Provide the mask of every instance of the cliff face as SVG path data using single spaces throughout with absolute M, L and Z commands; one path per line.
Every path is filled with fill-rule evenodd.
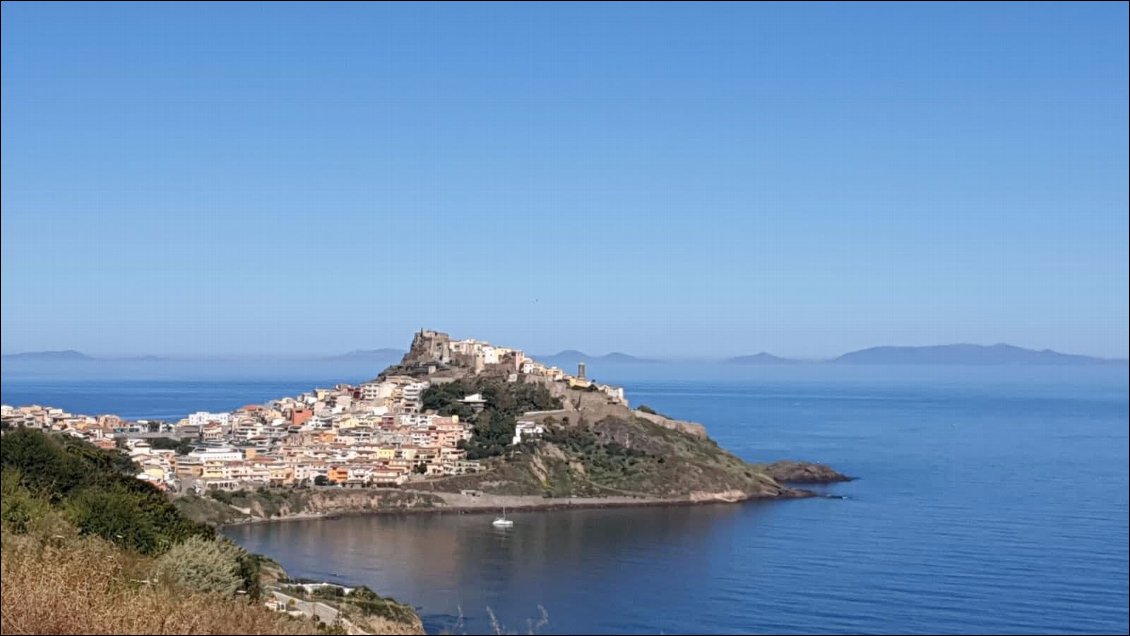
M 423 330 L 415 334 L 409 350 L 405 355 L 401 363 L 404 366 L 408 366 L 424 364 L 446 364 L 450 358 L 450 337 L 447 333 Z
M 414 509 L 426 509 L 443 504 L 439 498 L 429 493 L 394 489 L 364 489 L 313 488 L 304 490 L 277 489 L 212 493 L 206 496 L 186 495 L 173 500 L 184 515 L 195 521 L 216 525 L 310 516 L 323 516 L 348 513 L 369 512 L 383 512 Z

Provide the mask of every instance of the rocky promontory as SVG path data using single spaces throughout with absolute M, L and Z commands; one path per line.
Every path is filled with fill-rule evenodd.
M 547 501 L 582 498 L 622 498 L 686 502 L 743 500 L 753 498 L 791 498 L 809 494 L 783 485 L 848 481 L 845 476 L 824 465 L 791 461 L 762 465 L 748 463 L 718 446 L 702 424 L 676 419 L 642 406 L 632 408 L 622 388 L 603 384 L 587 376 L 582 363 L 575 374 L 541 364 L 518 351 L 475 341 L 454 341 L 441 332 L 420 331 L 402 362 L 381 375 L 407 374 L 431 384 L 422 397 L 422 406 L 440 414 L 457 414 L 474 422 L 473 436 L 466 446 L 469 458 L 479 460 L 485 470 L 472 474 L 429 480 L 413 487 L 437 493 L 476 492 L 501 496 L 541 496 Z M 466 408 L 466 395 L 482 396 L 487 406 L 474 412 Z M 511 442 L 518 424 L 538 434 Z
M 854 478 L 846 476 L 823 464 L 788 460 L 782 460 L 761 466 L 762 470 L 771 477 L 781 483 L 802 484 L 827 484 L 850 481 Z
M 814 496 L 796 485 L 837 483 L 850 479 L 824 464 L 793 461 L 752 464 L 718 446 L 702 424 L 670 417 L 643 405 L 631 406 L 623 388 L 600 383 L 586 376 L 583 363 L 574 374 L 536 362 L 519 351 L 472 340 L 455 341 L 441 332 L 420 331 L 401 362 L 383 371 L 374 384 L 416 387 L 412 397 L 389 394 L 402 416 L 422 423 L 443 421 L 450 429 L 454 423 L 463 435 L 441 452 L 459 457 L 459 471 L 438 474 L 424 464 L 394 484 L 382 484 L 305 480 L 291 487 L 213 492 L 177 497 L 178 505 L 193 518 L 215 524 L 238 523 L 363 513 L 460 512 L 506 508 L 528 509 L 689 504 Z

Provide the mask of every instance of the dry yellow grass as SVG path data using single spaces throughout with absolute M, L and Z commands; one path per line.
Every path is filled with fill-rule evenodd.
M 145 585 L 134 580 L 143 570 L 143 562 L 100 539 L 59 535 L 55 538 L 44 540 L 31 536 L 14 536 L 6 532 L 3 537 L 2 582 L 0 589 L 0 630 L 5 634 L 300 634 L 313 632 L 313 625 L 240 600 L 180 593 L 174 589 Z
M 359 620 L 355 623 L 365 631 L 370 634 L 381 635 L 422 635 L 426 633 L 423 629 L 422 624 L 410 624 L 395 622 L 385 618 L 376 616 L 371 616 Z

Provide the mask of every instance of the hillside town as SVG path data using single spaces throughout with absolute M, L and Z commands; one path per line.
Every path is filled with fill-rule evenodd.
M 586 378 L 583 362 L 575 376 L 531 359 L 520 350 L 498 347 L 479 340 L 453 340 L 442 332 L 419 331 L 402 363 L 374 380 L 358 385 L 341 384 L 226 412 L 195 412 L 176 422 L 123 419 L 114 415 L 76 415 L 55 407 L 37 406 L 0 406 L 2 428 L 27 427 L 56 431 L 85 439 L 100 447 L 125 451 L 141 469 L 137 477 L 161 489 L 179 491 L 232 490 L 262 486 L 334 485 L 343 487 L 400 486 L 409 481 L 472 473 L 483 469 L 480 461 L 468 459 L 464 446 L 473 437 L 472 424 L 456 415 L 442 415 L 422 407 L 422 397 L 430 386 L 487 373 L 510 382 L 539 382 L 551 387 L 601 393 L 610 404 L 627 404 L 622 388 L 595 383 Z M 545 432 L 536 412 L 516 422 L 512 444 L 518 444 Z M 475 414 L 486 406 L 487 400 L 478 393 L 464 396 L 460 402 Z

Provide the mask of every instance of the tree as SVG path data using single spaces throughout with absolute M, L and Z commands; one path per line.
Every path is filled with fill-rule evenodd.
M 262 591 L 261 581 L 263 568 L 263 563 L 265 559 L 262 555 L 250 553 L 240 549 L 240 555 L 238 559 L 239 571 L 238 573 L 241 579 L 243 588 L 251 600 L 257 600 L 261 597 Z
M 207 526 L 189 521 L 152 484 L 136 479 L 137 467 L 125 454 L 98 448 L 82 440 L 32 429 L 21 429 L 4 435 L 0 440 L 0 462 L 5 470 L 14 470 L 18 484 L 52 506 L 61 508 L 82 533 L 96 535 L 147 554 L 155 554 L 193 535 L 212 537 L 215 531 Z
M 178 455 L 186 455 L 192 450 L 194 444 L 191 438 L 175 439 L 167 437 L 157 437 L 149 440 L 153 449 L 160 450 L 175 450 Z
M 18 470 L 5 468 L 0 479 L 0 520 L 2 520 L 4 529 L 19 534 L 28 532 L 36 519 L 44 518 L 49 507 L 46 502 L 34 498 L 30 492 L 20 484 L 21 476 Z
M 553 396 L 544 384 L 533 382 L 508 382 L 498 377 L 478 376 L 430 386 L 421 397 L 422 408 L 435 411 L 442 415 L 459 415 L 461 420 L 473 422 L 472 439 L 463 446 L 467 450 L 469 459 L 478 459 L 500 455 L 506 452 L 513 437 L 517 417 L 526 411 L 558 409 L 562 407 L 561 401 Z M 474 393 L 480 393 L 487 404 L 478 415 L 468 406 L 460 402 L 464 397 Z
M 314 486 L 325 486 L 329 484 L 329 481 L 326 475 L 317 475 L 314 479 Z
M 504 453 L 512 441 L 516 425 L 514 416 L 497 414 L 491 411 L 484 411 L 476 420 L 472 432 L 472 438 L 466 445 L 468 459 L 478 459 L 500 455 Z

